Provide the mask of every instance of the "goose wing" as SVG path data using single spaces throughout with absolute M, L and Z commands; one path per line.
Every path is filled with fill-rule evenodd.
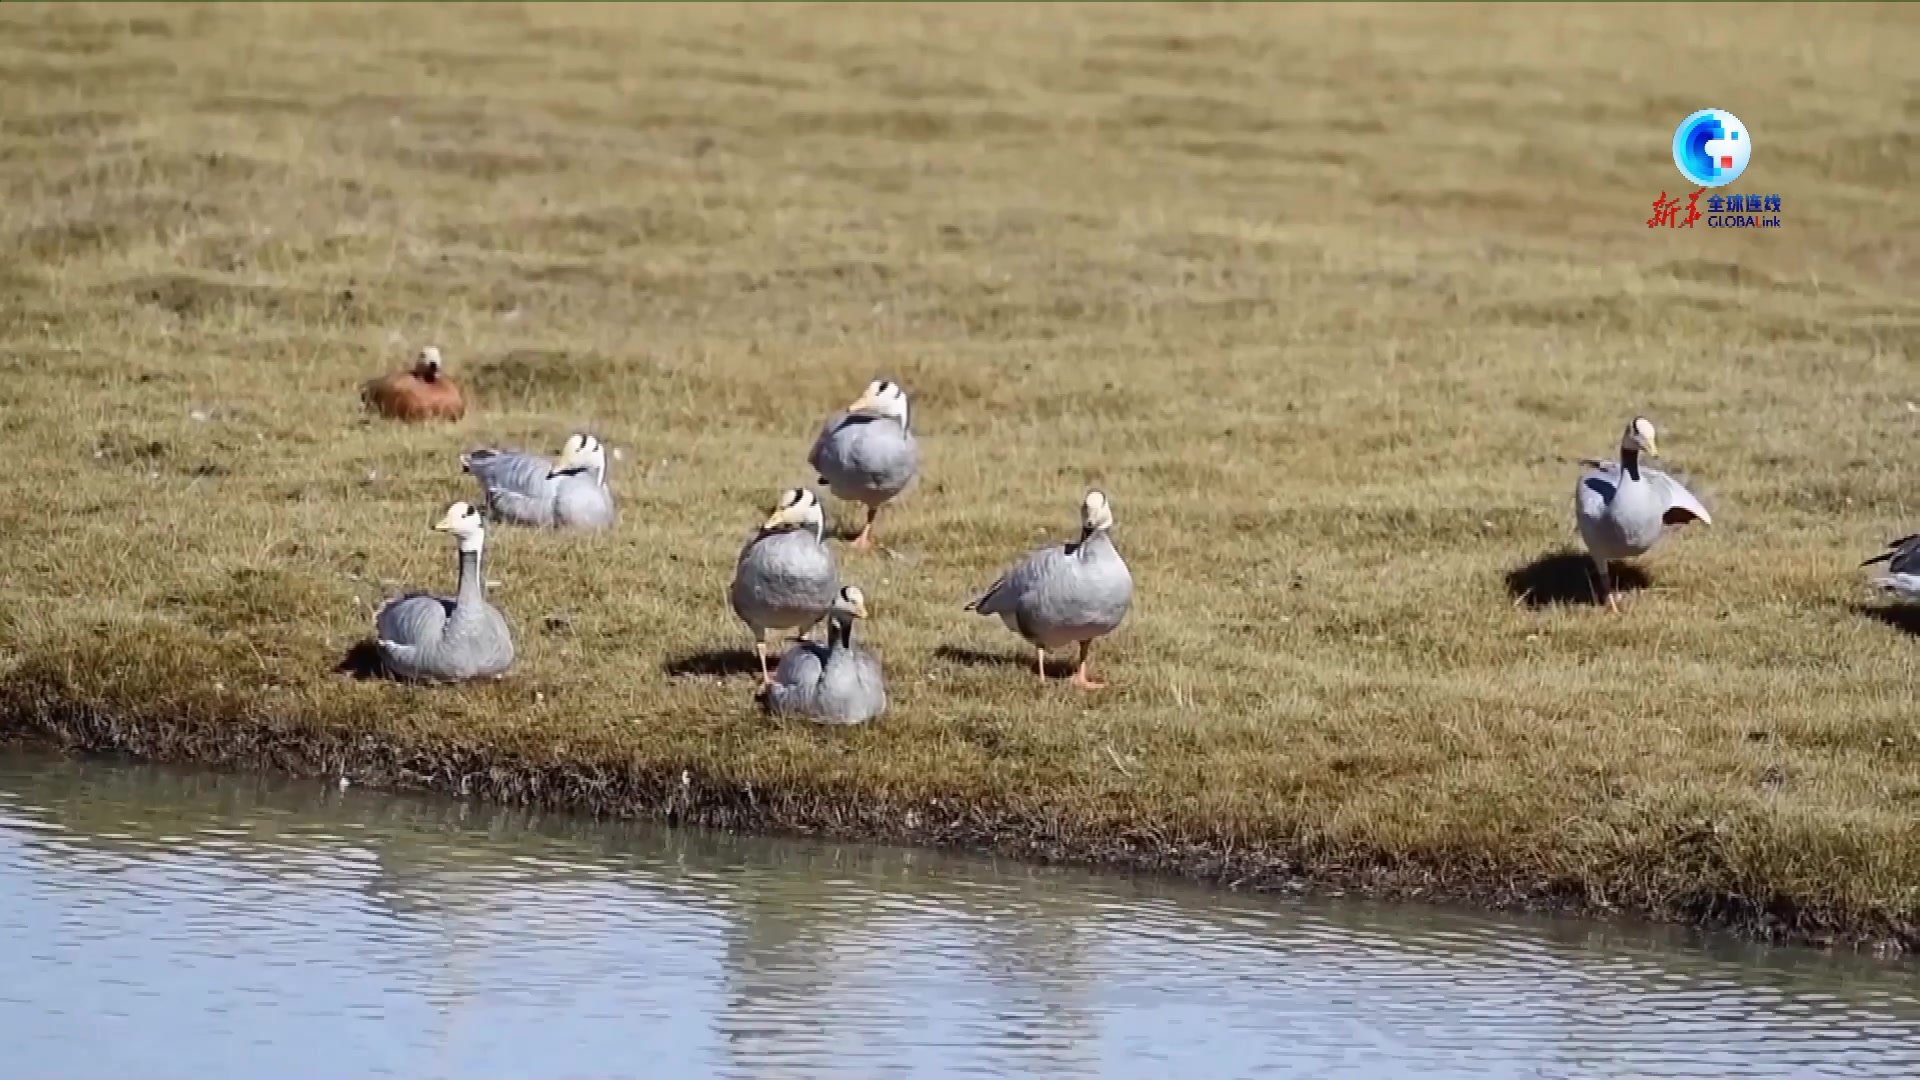
M 1920 532 L 1892 540 L 1887 546 L 1887 550 L 1864 561 L 1861 567 L 1887 561 L 1889 574 L 1913 574 L 1920 571 Z
M 858 476 L 858 464 L 854 460 L 854 445 L 864 427 L 873 422 L 872 418 L 842 411 L 834 414 L 824 423 L 808 455 L 808 463 L 816 472 L 819 482 L 830 486 L 846 484 Z
M 454 606 L 454 599 L 422 593 L 414 593 L 393 598 L 382 604 L 375 613 L 376 635 L 382 643 L 412 646 L 438 639 Z
M 1066 557 L 1064 545 L 1052 545 L 1032 552 L 1018 564 L 1002 575 L 977 598 L 968 604 L 965 609 L 984 615 L 1000 615 L 1012 612 L 1021 598 L 1034 588 L 1056 569 L 1060 560 Z
M 1711 517 L 1704 505 L 1677 479 L 1657 469 L 1642 469 L 1643 473 L 1667 506 L 1663 516 L 1663 524 L 1678 525 L 1696 520 L 1711 525 Z
M 835 457 L 835 437 L 850 418 L 849 412 L 841 411 L 830 416 L 820 430 L 811 448 L 807 459 L 810 466 L 823 475 L 830 467 L 838 463 Z M 822 475 L 820 480 L 825 481 L 826 477 Z
M 869 718 L 876 717 L 883 713 L 886 707 L 885 680 L 879 659 L 869 650 L 855 648 L 854 653 L 857 679 L 861 690 L 862 711 L 866 712 Z
M 1597 520 L 1605 516 L 1608 506 L 1617 490 L 1618 478 L 1618 464 L 1610 460 L 1582 459 L 1579 463 L 1586 467 L 1576 484 L 1576 508 L 1578 516 L 1590 520 Z
M 547 459 L 517 450 L 484 448 L 462 455 L 460 459 L 464 470 L 475 477 L 489 493 L 501 492 L 537 499 L 547 494 L 552 465 Z
M 550 519 L 552 498 L 551 464 L 547 459 L 517 450 L 485 448 L 461 455 L 462 468 L 478 480 L 495 515 L 510 521 L 527 524 L 545 524 Z
M 772 684 L 767 688 L 764 703 L 769 710 L 778 713 L 802 713 L 810 709 L 824 671 L 824 647 L 812 642 L 801 641 L 795 644 L 783 655 L 774 673 Z

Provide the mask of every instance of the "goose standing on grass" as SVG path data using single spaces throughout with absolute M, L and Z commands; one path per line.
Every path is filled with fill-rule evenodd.
M 1085 689 L 1098 689 L 1106 685 L 1089 677 L 1088 660 L 1092 642 L 1117 628 L 1129 610 L 1134 588 L 1130 572 L 1110 539 L 1113 516 L 1106 496 L 1098 490 L 1086 494 L 1081 509 L 1081 533 L 1077 542 L 1042 547 L 999 578 L 983 595 L 966 606 L 981 615 L 998 615 L 1004 623 L 1037 648 L 1037 668 L 1044 681 L 1046 650 L 1077 643 L 1080 652 L 1072 684 Z
M 432 528 L 455 535 L 459 552 L 457 589 L 453 598 L 416 592 L 385 602 L 376 613 L 376 643 L 387 671 L 396 677 L 414 681 L 454 681 L 502 675 L 512 663 L 515 653 L 510 631 L 501 613 L 487 602 L 481 562 L 485 531 L 480 511 L 464 502 L 455 502 Z
M 786 652 L 765 691 L 763 702 L 775 714 L 804 716 L 819 722 L 831 724 L 857 724 L 881 715 L 887 705 L 880 662 L 868 651 L 853 645 L 853 621 L 869 617 L 862 590 L 848 585 L 839 592 L 828 614 L 827 644 L 799 640 Z
M 874 523 L 880 508 L 901 493 L 917 475 L 919 463 L 916 439 L 911 431 L 908 399 L 902 388 L 889 380 L 874 380 L 860 397 L 825 423 L 810 452 L 808 461 L 836 497 L 865 505 L 867 513 L 864 526 L 851 545 L 863 551 L 874 546 Z
M 1920 600 L 1920 532 L 1892 541 L 1885 552 L 1863 561 L 1862 567 L 1882 562 L 1888 562 L 1887 573 L 1874 577 L 1870 583 L 1874 587 L 1895 593 L 1903 600 L 1913 601 Z
M 360 389 L 363 406 L 386 417 L 411 422 L 436 420 L 459 421 L 465 414 L 465 400 L 460 387 L 445 375 L 440 350 L 432 344 L 421 349 L 413 366 L 407 371 L 391 373 L 364 383 Z
M 1576 485 L 1575 513 L 1578 530 L 1597 571 L 1599 592 L 1609 607 L 1617 609 L 1610 565 L 1615 561 L 1645 554 L 1662 537 L 1665 526 L 1697 521 L 1711 525 L 1709 512 L 1678 480 L 1641 463 L 1641 456 L 1657 457 L 1656 435 L 1651 421 L 1637 415 L 1628 424 L 1622 436 L 1619 462 L 1582 460 L 1588 467 Z
M 520 525 L 591 530 L 606 528 L 614 521 L 613 499 L 606 481 L 606 453 L 602 443 L 590 434 L 576 433 L 568 438 L 558 460 L 550 463 L 541 457 L 516 450 L 487 448 L 461 455 L 462 469 L 477 478 L 488 506 L 497 519 Z
M 837 561 L 824 539 L 825 519 L 818 496 L 802 487 L 785 491 L 778 505 L 740 552 L 728 595 L 734 613 L 752 629 L 764 684 L 773 682 L 767 659 L 767 632 L 778 629 L 796 629 L 801 636 L 828 613 L 838 594 Z

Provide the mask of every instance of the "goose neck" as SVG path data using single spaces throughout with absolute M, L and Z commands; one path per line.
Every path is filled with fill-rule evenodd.
M 480 568 L 481 552 L 477 546 L 469 550 L 464 544 L 459 554 L 456 610 L 477 610 L 484 602 L 485 582 Z

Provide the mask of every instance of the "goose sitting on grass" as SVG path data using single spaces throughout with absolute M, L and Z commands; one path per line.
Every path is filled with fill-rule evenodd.
M 1619 462 L 1583 460 L 1588 469 L 1579 477 L 1575 494 L 1575 517 L 1580 534 L 1598 573 L 1599 592 L 1610 608 L 1618 608 L 1612 584 L 1611 563 L 1647 553 L 1661 537 L 1666 526 L 1696 521 L 1711 525 L 1710 515 L 1700 501 L 1677 480 L 1642 463 L 1641 458 L 1657 456 L 1656 433 L 1650 420 L 1637 416 L 1629 422 L 1622 436 Z
M 1887 550 L 1862 562 L 1863 567 L 1883 562 L 1888 563 L 1887 572 L 1872 579 L 1870 585 L 1888 591 L 1907 601 L 1920 601 L 1920 532 L 1892 541 Z
M 765 690 L 763 703 L 774 714 L 802 716 L 826 724 L 857 724 L 881 715 L 887 705 L 880 662 L 868 651 L 853 645 L 853 621 L 869 617 L 863 594 L 856 586 L 845 586 L 839 592 L 829 612 L 826 644 L 798 640 L 784 655 Z
M 904 389 L 891 381 L 874 380 L 860 397 L 825 423 L 807 459 L 836 497 L 865 505 L 867 513 L 863 528 L 851 543 L 854 548 L 865 550 L 874 546 L 874 525 L 879 509 L 902 492 L 917 475 L 919 465 L 917 443 L 911 431 L 909 405 Z
M 480 562 L 486 533 L 480 511 L 464 502 L 455 502 L 433 529 L 454 534 L 458 548 L 458 584 L 454 597 L 415 593 L 389 600 L 376 611 L 376 643 L 386 671 L 397 678 L 414 681 L 455 681 L 503 675 L 515 657 L 510 630 L 501 613 L 487 602 Z
M 733 611 L 753 632 L 763 683 L 771 683 L 766 641 L 769 630 L 794 628 L 802 634 L 826 615 L 839 592 L 836 558 L 824 540 L 825 519 L 818 496 L 809 490 L 797 488 L 786 491 L 775 509 L 740 551 L 728 594 Z
M 606 457 L 604 445 L 591 434 L 577 433 L 568 438 L 557 462 L 517 450 L 486 448 L 461 455 L 462 468 L 478 480 L 489 508 L 497 519 L 520 525 L 597 531 L 614 523 L 613 499 L 606 481 Z
M 413 366 L 407 371 L 391 373 L 364 383 L 360 389 L 363 406 L 384 416 L 409 422 L 440 420 L 457 421 L 463 417 L 466 408 L 464 396 L 459 386 L 445 375 L 441 353 L 437 346 L 428 345 L 421 349 Z
M 1088 661 L 1092 642 L 1116 630 L 1129 610 L 1134 588 L 1130 572 L 1110 539 L 1113 517 L 1108 500 L 1101 491 L 1087 493 L 1081 508 L 1081 533 L 1077 542 L 1049 546 L 1038 550 L 1001 577 L 981 596 L 966 606 L 968 611 L 999 616 L 1005 624 L 1037 648 L 1037 668 L 1044 681 L 1046 651 L 1072 644 L 1079 645 L 1078 663 L 1071 682 L 1082 689 L 1101 689 L 1105 684 L 1089 678 Z

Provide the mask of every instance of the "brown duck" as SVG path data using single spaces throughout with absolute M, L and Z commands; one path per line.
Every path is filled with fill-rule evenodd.
M 422 348 L 412 368 L 403 372 L 395 372 L 369 381 L 362 386 L 361 398 L 366 407 L 384 416 L 409 422 L 421 422 L 439 420 L 456 421 L 462 418 L 466 408 L 464 397 L 458 385 L 444 375 L 441 354 L 436 346 L 429 345 Z

